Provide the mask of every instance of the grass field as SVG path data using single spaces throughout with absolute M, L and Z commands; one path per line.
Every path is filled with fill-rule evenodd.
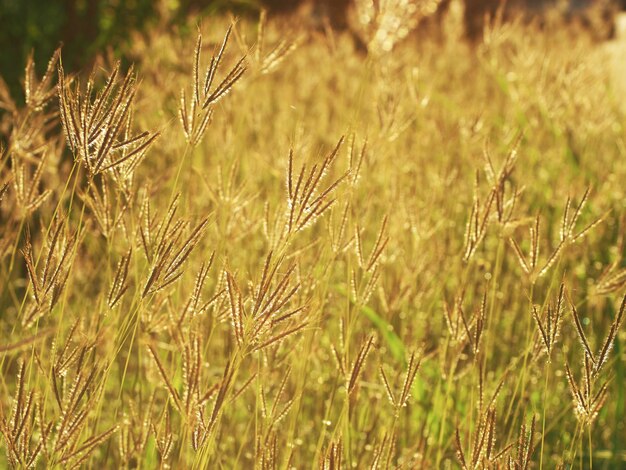
M 606 52 L 578 30 L 493 22 L 478 45 L 466 43 L 453 10 L 436 33 L 402 39 L 383 21 L 361 32 L 370 52 L 359 51 L 348 34 L 304 34 L 296 20 L 259 22 L 221 18 L 192 19 L 181 31 L 154 30 L 133 39 L 126 53 L 134 68 L 103 56 L 91 75 L 63 69 L 61 52 L 53 57 L 43 78 L 27 63 L 23 97 L 12 97 L 0 86 L 1 179 L 0 288 L 0 467 L 69 468 L 556 468 L 626 468 L 626 358 L 622 325 L 626 299 L 626 117 Z

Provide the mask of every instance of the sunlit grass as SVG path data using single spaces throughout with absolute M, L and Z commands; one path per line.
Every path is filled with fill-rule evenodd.
M 623 349 L 625 196 L 624 123 L 602 49 L 571 29 L 548 33 L 518 23 L 490 24 L 481 43 L 472 45 L 461 39 L 459 19 L 450 14 L 442 26 L 445 37 L 394 38 L 391 50 L 370 31 L 367 55 L 346 34 L 305 36 L 294 23 L 240 21 L 231 26 L 225 18 L 204 19 L 199 36 L 155 30 L 135 39 L 127 54 L 136 60 L 134 70 L 103 60 L 91 79 L 72 75 L 53 59 L 45 77 L 25 80 L 27 102 L 0 93 L 2 139 L 1 263 L 0 424 L 3 466 L 189 468 L 450 468 L 592 466 L 614 469 L 624 463 L 624 353 Z

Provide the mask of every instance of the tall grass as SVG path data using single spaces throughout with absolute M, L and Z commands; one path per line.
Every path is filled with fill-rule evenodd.
M 156 29 L 134 40 L 126 55 L 135 59 L 134 68 L 104 58 L 87 78 L 63 69 L 61 50 L 54 55 L 43 77 L 36 77 L 31 59 L 26 66 L 23 97 L 13 97 L 0 85 L 2 151 L 0 261 L 0 368 L 0 432 L 3 438 L 1 464 L 14 467 L 217 468 L 554 468 L 558 466 L 617 468 L 625 463 L 623 318 L 625 313 L 624 235 L 626 231 L 624 119 L 602 49 L 569 28 L 547 33 L 520 23 L 490 22 L 479 45 L 463 42 L 453 8 L 436 39 L 393 36 L 383 30 L 393 12 L 377 12 L 359 34 L 371 50 L 365 54 L 350 37 L 329 31 L 305 37 L 294 22 L 206 20 L 197 35 Z

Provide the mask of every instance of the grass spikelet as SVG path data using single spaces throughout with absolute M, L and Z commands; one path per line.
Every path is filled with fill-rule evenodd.
M 228 272 L 226 272 L 227 286 L 227 291 L 230 302 L 231 321 L 235 338 L 240 348 L 243 344 L 244 340 L 243 302 L 241 293 L 238 288 L 233 276 Z
M 52 192 L 50 189 L 40 190 L 41 181 L 48 154 L 44 151 L 36 160 L 37 162 L 35 166 L 21 158 L 18 158 L 15 153 L 11 155 L 12 171 L 13 175 L 12 182 L 17 202 L 24 214 L 30 214 L 34 212 L 51 196 Z
M 478 192 L 479 177 L 477 172 L 475 178 L 474 198 L 471 210 L 466 225 L 466 230 L 464 240 L 464 248 L 463 261 L 468 262 L 473 256 L 484 237 L 486 233 L 490 213 L 495 197 L 495 191 L 491 189 L 482 205 Z
M 343 445 L 340 439 L 331 443 L 328 447 L 326 453 L 320 463 L 319 468 L 321 470 L 337 470 L 343 467 Z
M 455 431 L 455 443 L 457 459 L 464 470 L 477 469 L 496 465 L 501 456 L 502 452 L 496 456 L 495 451 L 495 442 L 496 432 L 495 428 L 496 422 L 496 413 L 495 408 L 491 407 L 479 418 L 477 427 L 473 435 L 474 437 L 468 454 L 463 448 L 459 426 Z
M 421 362 L 421 357 L 416 359 L 416 354 L 414 351 L 410 356 L 400 398 L 398 402 L 400 407 L 405 407 L 407 403 L 410 396 L 410 391 L 414 381 Z
M 362 372 L 363 366 L 368 355 L 374 343 L 374 338 L 375 337 L 371 336 L 363 342 L 355 359 L 352 365 L 350 375 L 348 379 L 347 384 L 346 390 L 348 395 L 352 395 L 357 387 L 359 378 Z
M 581 324 L 578 313 L 573 303 L 571 303 L 571 307 L 572 315 L 578 336 L 582 346 L 583 346 L 586 358 L 587 356 L 591 362 L 595 364 L 595 360 L 587 339 Z
M 184 408 L 181 399 L 178 392 L 176 391 L 167 375 L 165 369 L 152 345 L 148 345 L 148 350 L 153 360 L 157 367 L 160 376 L 166 388 L 173 403 L 181 413 Z
M 154 240 L 151 240 L 150 230 L 150 222 L 146 219 L 147 223 L 145 228 L 141 228 L 140 233 L 146 256 L 151 263 L 151 269 L 142 293 L 144 298 L 149 294 L 158 292 L 176 281 L 182 276 L 184 265 L 192 252 L 200 242 L 208 224 L 208 218 L 204 219 L 192 229 L 186 239 L 182 239 L 185 225 L 184 221 L 180 219 L 175 220 L 178 204 L 178 197 L 175 197 L 166 215 L 157 228 Z M 149 212 L 149 205 L 145 210 Z
M 156 446 L 162 463 L 163 462 L 167 461 L 170 456 L 173 446 L 173 435 L 171 425 L 171 419 L 169 410 L 166 406 L 160 424 L 158 431 L 156 427 L 151 421 L 152 433 L 155 439 Z
M 130 260 L 132 253 L 132 247 L 120 260 L 117 267 L 115 276 L 110 289 L 108 299 L 108 306 L 112 309 L 119 301 L 127 290 L 129 286 L 127 282 Z
M 546 353 L 548 362 L 551 361 L 552 352 L 560 331 L 564 296 L 564 283 L 561 283 L 558 296 L 555 304 L 548 304 L 543 322 L 535 305 L 532 306 L 532 314 L 539 330 Z
M 245 56 L 238 61 L 225 76 L 220 83 L 213 87 L 214 81 L 221 64 L 232 30 L 232 24 L 227 30 L 217 55 L 213 55 L 207 68 L 203 83 L 200 77 L 200 58 L 202 47 L 202 35 L 199 34 L 194 52 L 193 75 L 193 95 L 188 106 L 185 90 L 181 91 L 181 102 L 179 110 L 179 115 L 187 143 L 193 147 L 197 146 L 201 140 L 212 117 L 214 105 L 230 92 L 235 83 L 242 77 L 246 69 Z
M 57 303 L 64 289 L 68 279 L 72 262 L 72 255 L 74 251 L 77 238 L 77 234 L 70 235 L 64 234 L 64 222 L 61 218 L 54 222 L 53 230 L 47 242 L 47 249 L 42 269 L 37 269 L 30 238 L 29 232 L 27 232 L 26 243 L 22 252 L 25 262 L 33 294 L 34 305 L 27 312 L 22 319 L 22 325 L 29 327 L 37 320 L 47 313 L 51 312 Z
M 622 300 L 620 308 L 611 326 L 608 334 L 598 354 L 594 367 L 594 375 L 598 374 L 603 366 L 606 362 L 611 349 L 618 332 L 623 321 L 626 309 L 626 294 Z
M 527 470 L 530 466 L 532 462 L 532 455 L 535 449 L 534 438 L 536 423 L 536 418 L 534 414 L 531 420 L 530 429 L 527 431 L 526 423 L 522 423 L 519 434 L 517 449 L 517 454 L 515 460 L 509 457 L 509 467 L 523 470 Z
M 120 64 L 117 63 L 108 78 L 104 89 L 93 98 L 94 85 L 93 77 L 87 82 L 85 94 L 81 92 L 79 83 L 74 83 L 74 90 L 67 82 L 61 62 L 58 63 L 58 89 L 61 119 L 69 147 L 74 154 L 75 160 L 81 160 L 91 178 L 101 173 L 112 170 L 132 159 L 140 160 L 159 135 L 145 132 L 132 136 L 127 135 L 128 124 L 136 92 L 134 75 L 132 67 L 119 84 L 118 78 L 120 74 Z
M 389 400 L 393 407 L 396 407 L 396 400 L 395 400 L 393 392 L 392 392 L 390 384 L 383 367 L 381 365 L 379 368 L 379 372 L 383 383 L 385 388 L 386 393 Z
M 289 159 L 287 180 L 288 194 L 288 204 L 286 230 L 287 235 L 302 230 L 324 214 L 334 203 L 334 199 L 330 197 L 343 180 L 347 177 L 348 173 L 342 175 L 324 189 L 319 186 L 335 160 L 344 140 L 343 136 L 334 148 L 319 165 L 313 165 L 306 177 L 306 165 L 302 166 L 297 178 L 294 178 L 293 165 L 293 151 L 289 155 Z

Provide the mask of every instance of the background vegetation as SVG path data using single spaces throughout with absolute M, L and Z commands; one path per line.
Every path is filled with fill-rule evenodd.
M 0 465 L 20 467 L 353 468 L 620 468 L 626 461 L 624 332 L 626 177 L 624 120 L 605 51 L 574 26 L 540 31 L 534 23 L 490 21 L 479 44 L 463 41 L 462 14 L 456 1 L 435 35 L 410 35 L 419 21 L 412 2 L 391 2 L 382 11 L 358 1 L 359 37 L 327 31 L 304 35 L 301 21 L 241 20 L 232 25 L 229 16 L 195 17 L 178 30 L 156 24 L 133 36 L 122 52 L 135 63 L 132 69 L 119 68 L 112 54 L 98 57 L 93 74 L 74 74 L 57 53 L 40 74 L 28 60 L 20 96 L 0 87 L 2 150 L 0 309 L 0 430 L 3 440 Z
M 2 51 L 0 58 L 0 68 L 3 77 L 15 94 L 19 89 L 19 81 L 22 77 L 22 66 L 31 51 L 38 66 L 38 73 L 43 73 L 45 64 L 56 48 L 63 44 L 65 65 L 74 70 L 90 67 L 96 54 L 109 50 L 117 56 L 122 54 L 132 33 L 144 31 L 155 24 L 185 27 L 188 15 L 213 14 L 227 9 L 240 14 L 256 14 L 260 9 L 260 3 L 253 0 L 164 0 L 160 1 L 146 0 L 58 0 L 52 1 L 30 0 L 0 0 L 0 47 Z

